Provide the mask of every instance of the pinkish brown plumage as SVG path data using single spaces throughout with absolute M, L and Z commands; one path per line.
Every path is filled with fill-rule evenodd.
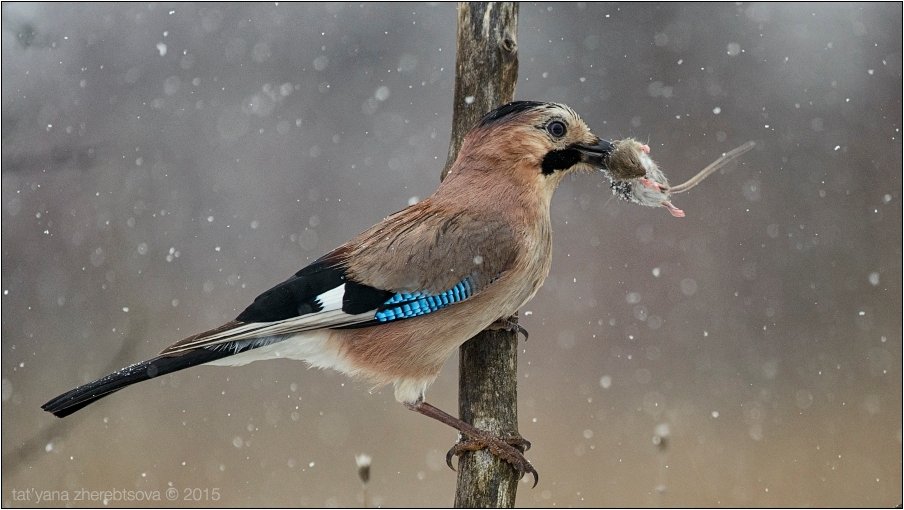
M 488 113 L 466 137 L 457 159 L 441 186 L 427 199 L 390 216 L 256 298 L 234 321 L 174 343 L 158 356 L 61 395 L 43 407 L 62 417 L 130 384 L 198 364 L 239 365 L 262 359 L 283 358 L 301 359 L 316 367 L 332 368 L 378 385 L 394 384 L 396 398 L 410 408 L 448 424 L 485 445 L 523 471 L 536 472 L 513 445 L 478 430 L 424 402 L 424 394 L 451 353 L 466 340 L 498 320 L 508 318 L 536 294 L 549 272 L 551 259 L 550 202 L 554 191 L 566 174 L 601 170 L 612 145 L 594 135 L 572 109 L 555 103 L 514 102 Z

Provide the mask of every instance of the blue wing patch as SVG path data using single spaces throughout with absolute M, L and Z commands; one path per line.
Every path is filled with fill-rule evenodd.
M 468 299 L 475 292 L 469 276 L 450 289 L 437 294 L 428 294 L 423 292 L 403 293 L 397 293 L 385 302 L 376 313 L 374 318 L 380 323 L 384 323 L 400 319 L 404 319 L 426 314 L 433 312 L 455 303 Z

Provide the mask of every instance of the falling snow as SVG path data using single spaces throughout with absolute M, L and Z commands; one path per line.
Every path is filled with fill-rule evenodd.
M 549 208 L 554 258 L 544 285 L 518 316 L 531 338 L 518 341 L 520 431 L 536 445 L 526 455 L 543 475 L 538 489 L 518 491 L 524 506 L 813 506 L 900 503 L 900 377 L 900 190 L 901 147 L 900 82 L 900 8 L 894 4 L 710 4 L 706 7 L 579 3 L 520 5 L 518 99 L 565 101 L 603 138 L 636 136 L 677 185 L 724 152 L 753 139 L 758 148 L 676 199 L 688 217 L 666 218 L 616 200 L 600 174 L 564 177 Z M 37 405 L 59 392 L 102 375 L 112 362 L 138 362 L 174 341 L 232 320 L 260 294 L 387 215 L 431 196 L 447 159 L 455 82 L 455 7 L 451 4 L 278 4 L 263 4 L 4 4 L 3 289 L 3 369 L 4 433 L 26 440 L 45 417 Z M 20 486 L 102 488 L 89 466 L 115 466 L 125 488 L 221 487 L 220 500 L 195 502 L 203 506 L 421 506 L 447 502 L 454 475 L 444 466 L 443 430 L 395 404 L 392 391 L 281 359 L 237 368 L 205 367 L 165 376 L 116 393 L 64 434 L 41 438 L 32 464 L 60 468 L 21 470 L 13 475 Z M 427 393 L 427 400 L 455 412 L 455 362 L 450 362 Z M 366 492 L 354 481 L 362 450 L 373 467 Z M 475 109 L 484 90 L 464 90 L 459 100 Z M 491 258 L 473 250 L 465 259 L 484 267 Z M 794 483 L 776 483 L 775 472 L 792 472 Z

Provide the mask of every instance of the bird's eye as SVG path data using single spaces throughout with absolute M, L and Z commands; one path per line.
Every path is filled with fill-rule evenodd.
M 561 138 L 566 134 L 567 130 L 566 125 L 561 121 L 556 120 L 547 124 L 546 129 L 549 134 L 556 138 Z

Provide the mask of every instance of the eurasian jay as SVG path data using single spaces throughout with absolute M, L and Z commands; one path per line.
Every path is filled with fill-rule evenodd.
M 424 402 L 425 391 L 436 378 L 444 362 L 461 344 L 501 318 L 504 322 L 536 294 L 551 268 L 550 200 L 556 187 L 568 174 L 604 170 L 613 145 L 593 134 L 575 111 L 563 104 L 517 100 L 487 113 L 465 138 L 457 158 L 445 180 L 431 196 L 388 217 L 257 297 L 235 320 L 172 344 L 157 356 L 71 390 L 44 404 L 43 409 L 61 418 L 129 385 L 196 365 L 238 366 L 262 359 L 283 358 L 298 359 L 316 367 L 329 367 L 377 385 L 393 384 L 396 399 L 410 409 L 450 425 L 474 442 L 537 478 L 536 472 L 521 453 L 527 442 L 519 438 L 496 438 Z

